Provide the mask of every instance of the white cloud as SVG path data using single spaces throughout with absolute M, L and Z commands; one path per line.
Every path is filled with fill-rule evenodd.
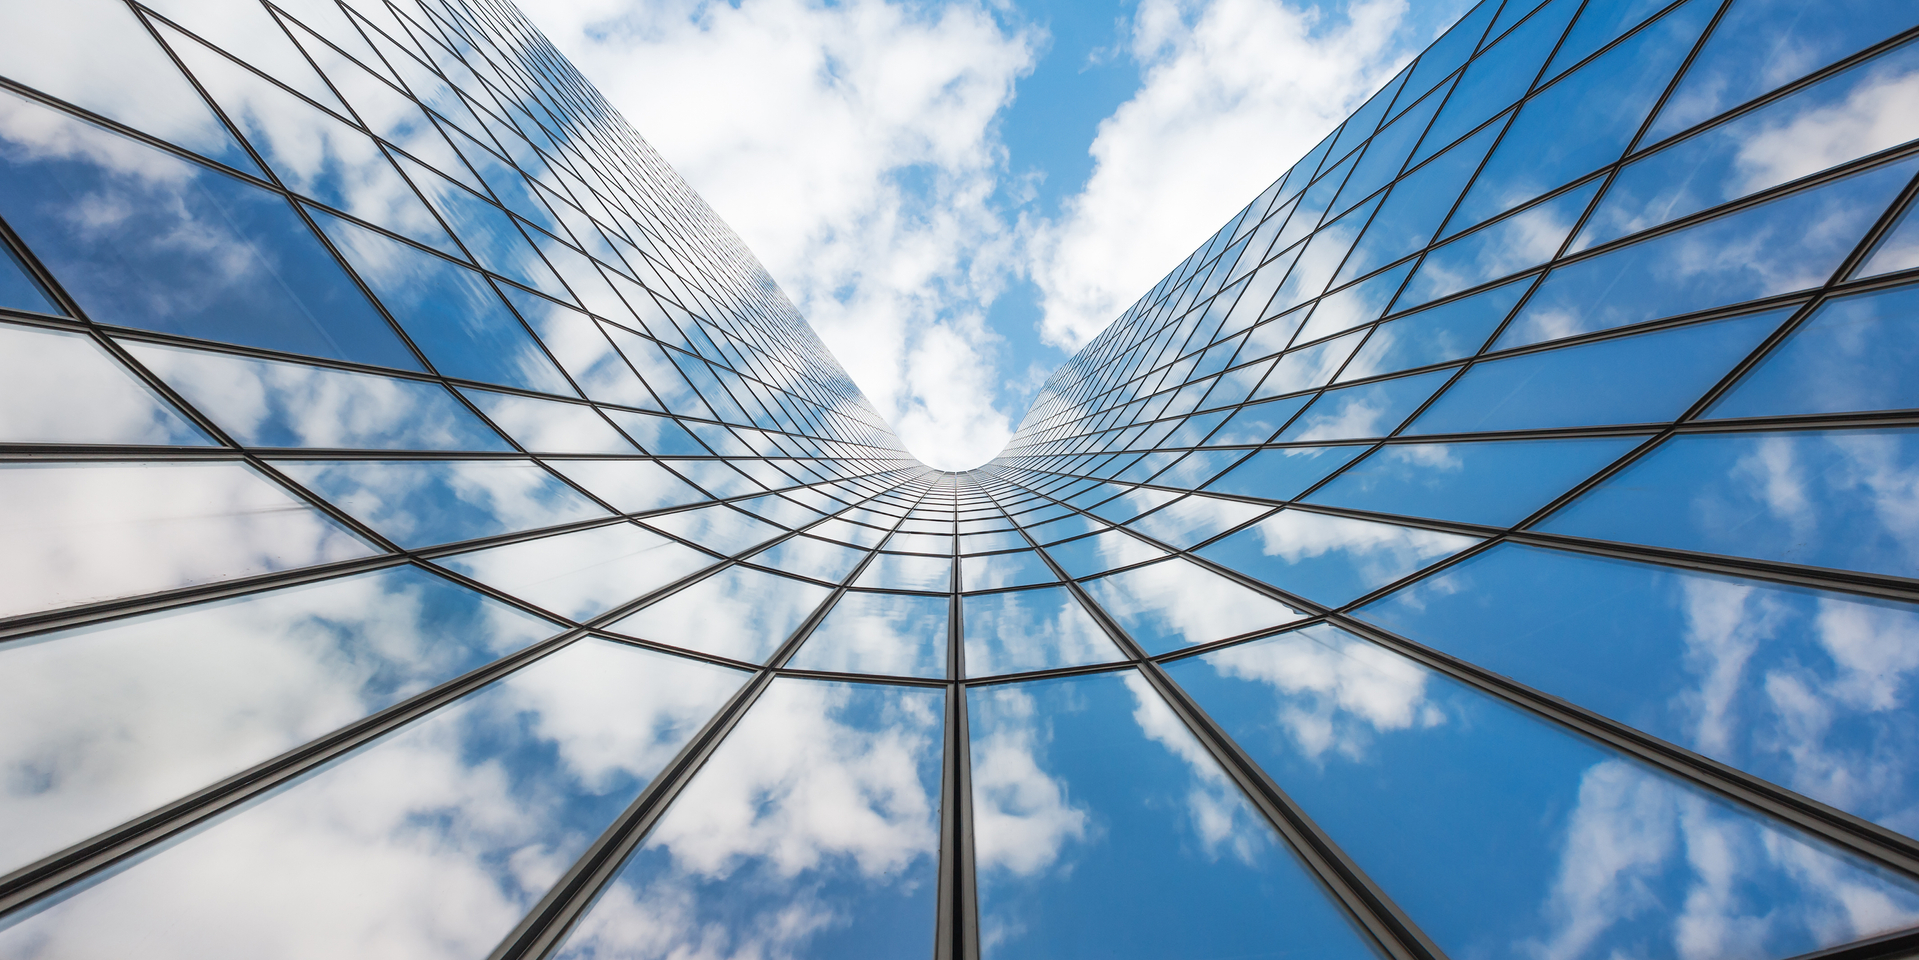
M 1340 15 L 1277 0 L 1143 0 L 1122 43 L 1142 68 L 1143 86 L 1097 130 L 1092 178 L 1055 221 L 1015 208 L 1034 194 L 1010 165 L 995 121 L 1013 106 L 1015 81 L 1033 69 L 1046 35 L 1015 10 L 971 0 L 937 2 L 746 0 L 735 6 L 698 0 L 555 0 L 527 12 L 742 236 L 912 452 L 936 467 L 965 468 L 983 462 L 1002 448 L 1020 411 L 994 407 L 997 395 L 1027 396 L 1038 374 L 1027 357 L 1012 357 L 984 317 L 992 302 L 1016 277 L 1029 277 L 1042 292 L 1044 341 L 1070 349 L 1084 343 L 1357 105 L 1430 37 L 1430 10 L 1409 18 L 1405 0 L 1354 0 Z
M 1144 70 L 1141 90 L 1101 124 L 1091 150 L 1096 167 L 1084 190 L 1068 203 L 1061 221 L 1046 225 L 1035 239 L 1034 278 L 1045 294 L 1044 338 L 1072 349 L 1085 343 L 1359 104 L 1430 38 L 1400 30 L 1408 10 L 1404 0 L 1355 0 L 1340 18 L 1318 8 L 1264 0 L 1143 0 L 1134 19 L 1131 53 Z
M 992 407 L 1001 372 L 998 338 L 984 323 L 984 311 L 1006 284 L 1016 250 L 1015 232 L 990 199 L 1006 175 L 1004 152 L 993 123 L 1012 98 L 1014 81 L 1035 63 L 1036 34 L 1006 29 L 978 2 L 906 4 L 861 0 L 831 6 L 802 0 L 747 0 L 739 4 L 572 0 L 530 6 L 527 12 L 727 220 L 758 256 L 911 450 L 936 467 L 969 467 L 991 458 L 1010 436 L 1013 412 Z

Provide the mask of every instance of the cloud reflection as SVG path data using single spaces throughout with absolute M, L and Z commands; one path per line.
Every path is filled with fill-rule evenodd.
M 356 956 L 386 960 L 466 960 L 486 954 L 742 680 L 736 672 L 589 638 L 431 715 L 0 932 L 0 952 L 27 960 L 72 956 L 131 956 L 201 960 Z
M 930 940 L 936 909 L 941 692 L 786 679 L 775 681 L 705 765 L 558 953 L 568 960 L 621 957 L 633 960 L 765 960 L 913 952 Z

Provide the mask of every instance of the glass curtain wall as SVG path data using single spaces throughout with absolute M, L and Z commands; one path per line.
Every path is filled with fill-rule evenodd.
M 514 8 L 491 0 L 6 1 L 0 41 L 0 524 L 0 954 L 8 957 L 781 958 L 1748 958 L 1901 956 L 1919 945 L 1919 229 L 1919 13 L 1892 0 L 1485 0 L 1050 378 L 1004 454 L 973 472 L 941 473 L 913 460 L 741 242 Z

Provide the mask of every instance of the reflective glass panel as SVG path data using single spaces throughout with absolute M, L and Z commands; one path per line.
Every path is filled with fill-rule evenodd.
M 743 680 L 737 671 L 587 638 L 400 730 L 0 933 L 0 950 L 10 954 L 131 955 L 162 958 L 384 956 L 469 960 L 490 951 Z
M 1502 545 L 1364 608 L 1356 615 L 1431 647 L 1465 659 L 1910 836 L 1919 833 L 1919 720 L 1909 708 L 1919 676 L 1919 611 L 1908 605 L 1515 545 Z
M 1919 368 L 1919 287 L 1904 287 L 1825 302 L 1708 411 L 1714 418 L 1919 408 L 1919 386 L 1908 373 Z
M 1086 582 L 1085 589 L 1149 655 L 1167 654 L 1181 647 L 1216 641 L 1274 627 L 1302 618 L 1306 614 L 1184 559 L 1174 558 Z
M 1057 582 L 1058 578 L 1040 557 L 1037 551 L 1025 550 L 1016 552 L 969 556 L 961 558 L 961 577 L 962 589 L 972 591 L 1036 585 Z
M 866 551 L 852 548 L 835 542 L 802 535 L 785 540 L 750 558 L 753 563 L 778 569 L 789 573 L 837 583 L 843 580 L 866 555 Z
M 1305 501 L 1379 512 L 1484 524 L 1503 527 L 1517 522 L 1643 442 L 1644 437 L 1602 438 L 1437 444 L 1388 444 L 1306 497 Z
M 947 676 L 949 598 L 849 591 L 840 598 L 817 628 L 809 636 L 787 666 L 794 669 L 940 678 Z
M 1065 586 L 966 596 L 962 600 L 966 673 L 970 678 L 1120 660 L 1122 654 Z
M 745 512 L 725 505 L 716 505 L 647 518 L 648 523 L 658 529 L 682 538 L 721 555 L 732 556 L 781 535 L 784 531 Z
M 370 544 L 244 464 L 236 462 L 175 463 L 0 464 L 0 532 L 10 548 L 0 554 L 0 617 L 369 556 L 378 553 Z
M 681 794 L 555 955 L 566 960 L 707 956 L 805 958 L 918 955 L 932 939 L 937 909 L 943 691 L 785 678 L 774 681 Z
M 656 462 L 638 459 L 571 459 L 549 458 L 546 464 L 619 510 L 634 513 L 667 508 L 705 500 L 698 492 Z
M 120 364 L 108 351 L 80 333 L 0 323 L 0 443 L 86 443 L 211 445 L 214 441 L 153 390 Z
M 1337 606 L 1480 542 L 1467 536 L 1294 510 L 1283 511 L 1198 551 L 1199 555 L 1291 593 L 1330 606 Z
M 0 739 L 1 803 L 9 829 L 0 832 L 0 869 L 12 870 L 548 636 L 555 626 L 410 566 L 398 568 L 142 616 L 0 644 L 0 723 L 10 734 Z
M 400 545 L 415 548 L 607 516 L 608 512 L 536 464 L 527 461 L 495 460 L 445 461 L 441 460 L 281 461 L 274 465 L 288 476 Z
M 127 341 L 121 346 L 234 438 L 249 446 L 362 449 L 509 451 L 511 447 L 442 385 L 419 381 Z
M 932 591 L 950 590 L 953 560 L 949 557 L 937 557 L 884 553 L 878 553 L 854 582 L 857 586 L 873 588 Z
M 1131 671 L 967 690 L 982 956 L 995 960 L 1081 956 L 1125 958 L 1189 957 L 1210 960 L 1273 954 L 1276 944 L 1306 957 L 1359 958 L 1375 955 L 1280 839 L 1144 680 Z
M 1484 362 L 1473 366 L 1406 429 L 1407 434 L 1437 434 L 1619 423 L 1647 423 L 1676 419 L 1791 314 L 1788 309 Z
M 761 662 L 779 648 L 831 592 L 828 587 L 735 565 L 685 588 L 613 624 L 609 629 L 648 640 L 750 662 Z
M 0 95 L 0 213 L 94 321 L 290 352 L 413 369 L 419 363 L 283 197 L 5 92 Z M 72 210 L 99 211 L 85 220 L 68 215 Z
M 1258 451 L 1208 486 L 1209 491 L 1275 500 L 1289 500 L 1372 447 L 1369 443 L 1343 446 L 1274 448 Z
M 1403 316 L 1377 326 L 1338 376 L 1337 381 L 1355 380 L 1476 355 L 1531 284 L 1522 279 L 1434 307 Z
M 1716 955 L 1735 944 L 1741 956 L 1790 956 L 1910 923 L 1919 913 L 1919 891 L 1717 797 L 1698 791 L 1330 626 L 1318 626 L 1171 664 L 1167 670 L 1450 956 L 1527 958 L 1549 949 L 1568 957 L 1688 957 L 1697 942 Z M 1875 904 L 1868 912 L 1850 907 L 1862 897 Z
M 1132 564 L 1160 558 L 1166 555 L 1165 551 L 1138 538 L 1114 529 L 1094 536 L 1069 541 L 1048 547 L 1046 552 L 1072 577 L 1081 577 Z
M 493 587 L 499 588 L 555 613 L 578 620 L 591 618 L 686 576 L 712 562 L 709 556 L 630 523 L 618 523 L 586 530 L 524 541 L 439 559 L 437 563 Z
M 590 406 L 474 389 L 461 389 L 461 393 L 508 435 L 532 452 L 632 454 L 636 452 L 632 444 Z
M 1919 476 L 1919 432 L 1898 429 L 1676 436 L 1540 524 L 1542 530 L 1779 561 L 1912 577 L 1919 572 L 1919 512 L 1915 512 L 1914 476 Z

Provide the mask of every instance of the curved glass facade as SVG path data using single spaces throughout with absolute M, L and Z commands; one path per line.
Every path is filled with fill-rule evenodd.
M 1410 960 L 1885 957 L 1919 947 L 1919 220 L 1919 13 L 1894 0 L 1485 0 L 1058 371 L 998 460 L 961 474 L 916 463 L 738 239 L 515 9 L 492 0 L 7 2 L 0 58 L 0 786 L 0 954 L 8 957 L 817 958 L 1389 957 Z

